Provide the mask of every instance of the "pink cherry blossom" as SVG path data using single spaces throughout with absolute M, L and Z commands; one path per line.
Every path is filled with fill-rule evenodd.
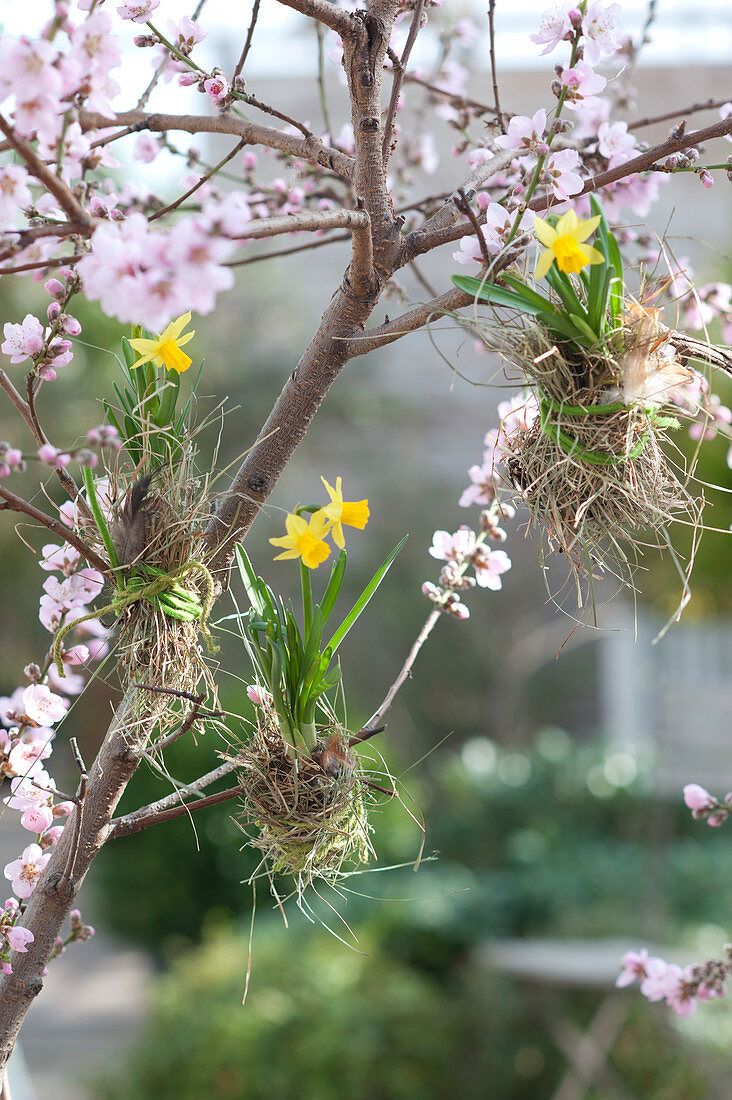
M 207 33 L 198 23 L 187 16 L 183 17 L 175 21 L 169 19 L 167 25 L 169 38 L 175 45 L 184 46 L 189 49 L 206 38 Z
M 502 431 L 508 439 L 516 432 L 527 431 L 533 424 L 539 416 L 539 405 L 536 395 L 531 391 L 519 393 L 508 399 L 498 403 L 497 411 Z
M 68 544 L 45 544 L 42 549 L 42 558 L 38 561 L 41 568 L 47 571 L 53 571 L 58 570 L 69 576 L 75 572 L 81 559 L 80 552 Z
M 12 773 L 12 777 L 17 776 L 32 776 L 42 770 L 41 760 L 46 759 L 51 755 L 52 749 L 47 737 L 45 741 L 33 741 L 29 742 L 21 741 L 16 742 L 8 755 L 8 759 L 5 767 L 8 773 Z M 46 730 L 47 736 L 50 731 Z
M 227 96 L 229 91 L 228 83 L 223 73 L 216 76 L 207 78 L 204 82 L 204 89 L 211 97 L 215 102 L 219 102 Z
M 645 977 L 641 980 L 640 991 L 649 1000 L 653 1002 L 663 1000 L 677 991 L 682 968 L 675 964 L 671 964 L 658 957 L 649 957 L 645 963 Z
M 462 526 L 459 530 L 452 535 L 443 530 L 436 531 L 433 536 L 433 544 L 429 549 L 430 555 L 439 560 L 452 561 L 461 564 L 472 550 L 475 544 L 475 533 L 466 526 Z
M 717 805 L 717 801 L 713 797 L 706 789 L 695 783 L 691 783 L 684 786 L 683 791 L 683 795 L 684 803 L 689 809 L 699 811 L 712 809 Z
M 28 313 L 21 324 L 5 323 L 3 330 L 5 339 L 0 349 L 4 354 L 10 356 L 11 364 L 19 363 L 38 354 L 44 346 L 43 327 L 37 317 Z
M 572 27 L 568 12 L 568 5 L 561 8 L 557 7 L 549 9 L 543 13 L 538 33 L 530 35 L 530 40 L 537 45 L 545 45 L 541 52 L 542 55 L 549 53 L 565 38 L 570 38 L 572 34 Z
M 118 39 L 112 33 L 112 23 L 110 17 L 104 12 L 97 10 L 71 32 L 70 38 L 75 50 L 75 56 L 85 74 L 91 73 L 95 70 L 96 74 L 105 73 L 119 65 L 121 57 L 121 49 Z
M 620 48 L 620 42 L 616 34 L 616 29 L 621 13 L 621 6 L 617 3 L 613 3 L 606 6 L 601 3 L 597 2 L 589 5 L 587 11 L 582 20 L 582 32 L 585 37 L 585 57 L 590 65 L 595 65 L 601 57 L 614 54 Z
M 472 484 L 464 490 L 459 499 L 459 506 L 466 507 L 477 505 L 488 507 L 494 499 L 497 480 L 492 463 L 486 463 L 482 465 L 474 465 L 467 471 Z
M 475 548 L 472 555 L 472 563 L 474 567 L 476 579 L 479 586 L 496 591 L 500 590 L 502 586 L 501 575 L 509 570 L 512 564 L 506 553 L 501 550 L 492 550 L 483 543 Z
M 248 685 L 246 693 L 251 702 L 256 706 L 271 706 L 273 702 L 273 698 L 270 692 L 260 688 L 256 685 Z
M 26 716 L 32 721 L 41 726 L 51 726 L 60 721 L 66 714 L 67 705 L 62 698 L 52 692 L 45 685 L 35 684 L 26 688 L 23 693 L 23 706 Z
M 600 153 L 609 159 L 611 168 L 618 163 L 622 163 L 629 153 L 637 148 L 637 142 L 635 136 L 628 132 L 628 123 L 621 121 L 612 123 L 605 121 L 599 125 L 597 132 L 598 136 L 598 148 Z
M 138 136 L 134 146 L 133 155 L 136 159 L 146 163 L 150 163 L 155 160 L 162 148 L 161 142 L 151 134 L 147 133 L 143 133 Z
M 574 149 L 564 149 L 548 156 L 543 168 L 543 177 L 551 187 L 554 194 L 558 199 L 565 201 L 582 190 L 584 184 L 578 170 L 581 164 L 579 153 Z
M 148 21 L 153 11 L 159 7 L 159 0 L 138 0 L 138 3 L 127 3 L 117 7 L 117 12 L 122 19 L 142 24 Z
M 606 79 L 600 74 L 596 73 L 587 62 L 581 61 L 576 63 L 574 67 L 563 69 L 561 76 L 561 82 L 569 89 L 565 104 L 572 109 L 597 105 L 596 94 L 604 89 L 607 83 Z
M 49 803 L 51 796 L 48 792 L 54 790 L 55 786 L 51 776 L 43 769 L 34 769 L 32 776 L 20 776 L 11 779 L 11 795 L 5 799 L 8 808 L 23 811 Z
M 21 820 L 21 826 L 27 830 L 38 835 L 44 833 L 53 823 L 53 813 L 50 807 L 46 805 L 30 808 L 22 813 Z
M 104 583 L 104 578 L 99 571 L 91 567 L 86 567 L 60 581 L 54 576 L 49 576 L 43 584 L 44 591 L 57 603 L 61 605 L 67 610 L 76 607 L 85 605 L 95 600 L 102 590 Z
M 29 930 L 18 925 L 4 929 L 5 937 L 11 949 L 19 953 L 26 953 L 28 949 L 27 945 L 35 940 L 34 934 Z
M 507 134 L 498 136 L 494 140 L 495 145 L 505 150 L 514 150 L 523 154 L 543 155 L 547 152 L 548 148 L 544 139 L 544 134 L 546 127 L 546 112 L 542 107 L 530 118 L 526 116 L 515 116 L 510 120 Z
M 25 899 L 31 895 L 50 857 L 50 852 L 44 853 L 38 844 L 33 843 L 27 846 L 24 850 L 21 857 L 7 864 L 4 869 L 4 876 L 11 880 L 14 892 L 18 898 Z
M 10 165 L 0 166 L 0 223 L 7 224 L 12 222 L 19 210 L 29 207 L 32 202 L 32 195 L 28 185 L 29 176 L 26 169 L 19 165 Z
M 623 956 L 621 963 L 621 972 L 616 980 L 615 984 L 617 988 L 624 988 L 632 984 L 638 979 L 642 979 L 646 977 L 646 964 L 648 960 L 648 951 L 643 948 L 640 952 L 630 951 Z
M 252 220 L 252 213 L 247 194 L 243 190 L 229 192 L 222 200 L 210 200 L 203 204 L 202 219 L 203 224 L 213 227 L 218 227 L 226 236 L 234 238 L 245 236 L 247 227 Z
M 719 116 L 720 120 L 725 120 L 732 115 L 732 102 L 729 102 L 722 105 L 719 110 Z M 726 141 L 732 142 L 732 135 L 729 134 L 724 135 Z

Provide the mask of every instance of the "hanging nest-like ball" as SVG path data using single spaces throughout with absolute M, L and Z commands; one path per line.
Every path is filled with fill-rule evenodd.
M 239 820 L 252 848 L 261 852 L 268 874 L 291 874 L 295 879 L 299 892 L 317 878 L 334 881 L 356 865 L 366 862 L 372 853 L 360 758 L 348 752 L 348 733 L 338 726 L 327 729 L 311 756 L 299 756 L 296 765 L 287 752 L 274 716 L 268 715 L 260 720 L 251 739 L 237 755 L 238 775 L 245 794 Z
M 663 406 L 673 402 L 676 389 L 690 381 L 693 373 L 676 358 L 672 334 L 660 326 L 659 311 L 631 308 L 606 351 L 587 350 L 574 343 L 558 347 L 544 328 L 533 324 L 512 337 L 505 356 L 520 369 L 532 393 L 527 399 L 537 413 L 526 429 L 499 436 L 508 477 L 528 509 L 533 523 L 544 531 L 552 548 L 566 555 L 577 578 L 591 576 L 596 567 L 606 568 L 625 583 L 630 583 L 644 546 L 669 547 L 668 525 L 677 522 L 700 526 L 703 501 L 690 494 L 687 484 L 693 471 L 684 468 L 682 454 L 676 449 L 676 464 L 668 455 L 674 451 L 671 433 L 681 425 Z

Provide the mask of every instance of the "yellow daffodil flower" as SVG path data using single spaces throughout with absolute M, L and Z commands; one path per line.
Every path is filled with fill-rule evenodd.
M 560 271 L 571 273 L 579 273 L 584 266 L 604 263 L 604 257 L 598 249 L 582 243 L 597 227 L 601 219 L 599 215 L 583 221 L 579 220 L 574 210 L 569 210 L 558 221 L 555 228 L 536 215 L 534 221 L 534 231 L 538 240 L 547 247 L 538 260 L 535 273 L 536 279 L 545 277 L 555 260 Z
M 331 525 L 334 542 L 342 550 L 345 545 L 343 530 L 343 524 L 363 530 L 368 522 L 369 514 L 368 500 L 365 499 L 357 502 L 344 502 L 342 492 L 342 477 L 337 477 L 335 490 L 324 478 L 320 477 L 331 499 L 331 503 L 325 506 L 322 510 Z
M 184 329 L 191 319 L 191 312 L 189 311 L 170 323 L 157 339 L 136 338 L 130 340 L 131 347 L 140 354 L 140 358 L 132 364 L 133 369 L 152 361 L 155 366 L 182 373 L 190 367 L 192 359 L 180 349 L 195 336 L 195 330 L 182 335 Z
M 288 514 L 286 518 L 287 535 L 268 539 L 271 544 L 286 548 L 273 560 L 300 558 L 308 568 L 315 569 L 330 555 L 330 548 L 324 540 L 329 530 L 329 522 L 322 509 L 312 515 L 308 523 L 303 517 L 294 513 Z

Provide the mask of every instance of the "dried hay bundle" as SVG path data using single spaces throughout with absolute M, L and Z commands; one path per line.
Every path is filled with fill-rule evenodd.
M 551 547 L 566 555 L 574 573 L 582 605 L 581 578 L 591 578 L 596 567 L 605 568 L 630 585 L 643 547 L 649 544 L 670 549 L 667 526 L 678 521 L 699 529 L 704 498 L 692 496 L 687 486 L 694 471 L 675 465 L 669 456 L 670 432 L 681 425 L 660 408 L 674 399 L 674 388 L 689 382 L 693 374 L 676 359 L 672 333 L 660 326 L 659 312 L 632 305 L 602 351 L 567 343 L 558 348 L 545 328 L 528 322 L 522 329 L 504 333 L 506 357 L 521 371 L 538 404 L 538 414 L 527 430 L 500 435 L 500 447 L 508 452 L 506 470 L 535 524 L 546 533 Z M 684 585 L 688 588 L 688 562 Z
M 366 862 L 372 852 L 361 765 L 358 756 L 348 753 L 348 732 L 337 726 L 324 731 L 328 741 L 320 741 L 311 756 L 298 756 L 296 763 L 288 753 L 273 713 L 269 712 L 260 719 L 251 739 L 238 752 L 239 777 L 245 796 L 239 820 L 251 846 L 261 852 L 268 876 L 285 873 L 294 876 L 298 895 L 316 879 L 335 881 L 345 873 L 344 868 Z

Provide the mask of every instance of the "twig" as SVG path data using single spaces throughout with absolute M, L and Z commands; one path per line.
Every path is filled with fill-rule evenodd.
M 44 526 L 55 535 L 76 548 L 85 559 L 106 575 L 109 571 L 109 565 L 89 546 L 69 528 L 38 509 L 27 501 L 17 496 L 0 484 L 0 497 L 5 503 L 0 508 L 24 514 Z
M 0 267 L 0 276 L 8 274 L 18 274 L 33 270 L 37 270 L 75 264 L 81 260 L 86 253 L 80 253 L 67 257 L 58 257 L 11 267 Z
M 319 95 L 324 127 L 326 132 L 329 136 L 332 142 L 333 136 L 327 103 L 327 98 L 325 86 L 325 73 L 324 34 L 322 25 L 318 22 L 316 25 L 316 29 L 318 53 L 318 81 Z
M 130 834 L 148 826 L 212 804 L 216 801 L 224 801 L 240 793 L 241 788 L 231 788 L 214 796 L 209 796 L 190 802 L 183 801 L 186 795 L 201 790 L 234 771 L 238 765 L 235 760 L 228 760 L 223 764 L 192 783 L 153 803 L 111 821 L 108 835 L 110 839 Z M 176 812 L 168 814 L 169 809 Z
M 336 228 L 351 228 L 355 236 L 356 231 L 369 229 L 369 215 L 363 210 L 343 210 L 338 211 L 305 212 L 287 215 L 278 215 L 247 224 L 242 234 L 242 239 L 249 240 L 269 237 L 280 234 L 301 231 L 315 231 Z
M 331 236 L 315 239 L 303 244 L 264 253 L 238 260 L 229 262 L 226 266 L 237 267 L 259 262 L 270 258 L 289 255 L 307 250 L 319 248 L 332 243 L 343 242 L 350 239 L 350 233 L 340 233 Z
M 496 108 L 470 98 L 452 93 L 424 79 L 413 74 L 405 74 L 405 82 L 417 84 L 434 94 L 447 99 L 457 108 L 470 109 L 482 113 L 496 114 Z
M 233 159 L 236 154 L 243 148 L 246 142 L 241 139 L 226 156 L 203 175 L 190 189 L 173 202 L 148 217 L 148 222 L 155 221 L 179 207 L 182 203 L 199 189 L 214 175 L 229 162 Z
M 420 29 L 421 21 L 425 0 L 417 0 L 406 42 L 401 57 L 397 60 L 392 51 L 390 54 L 394 68 L 394 73 L 389 104 L 384 128 L 382 144 L 382 158 L 386 165 L 391 153 L 391 149 L 393 126 L 408 60 Z
M 468 218 L 475 231 L 485 266 L 490 268 L 491 262 L 491 258 L 487 248 L 487 245 L 482 228 L 463 189 L 459 187 L 458 192 L 460 199 L 459 205 Z
M 418 282 L 425 290 L 431 298 L 435 298 L 438 296 L 438 292 L 433 286 L 423 273 L 415 261 L 411 261 L 409 266 Z
M 313 133 L 308 127 L 294 118 L 266 104 L 255 97 L 243 91 L 236 91 L 237 98 L 267 114 L 280 120 L 298 129 L 308 142 L 313 139 Z
M 271 127 L 262 126 L 244 119 L 231 116 L 205 116 L 149 114 L 136 110 L 119 113 L 110 117 L 102 113 L 82 110 L 79 114 L 79 120 L 83 130 L 114 126 L 139 125 L 140 129 L 161 133 L 173 130 L 194 134 L 201 133 L 217 133 L 238 135 L 249 144 L 268 146 L 289 155 L 316 163 L 349 180 L 353 170 L 353 159 L 345 154 L 329 147 L 315 137 L 308 140 Z
M 368 721 L 363 730 L 377 732 L 373 729 L 384 717 L 390 708 L 396 695 L 407 679 L 411 677 L 411 670 L 422 647 L 427 640 L 442 614 L 440 608 L 434 608 L 430 613 L 417 638 L 411 648 L 406 660 L 381 705 Z
M 110 834 L 110 839 L 114 839 L 120 836 L 126 836 L 142 830 L 214 805 L 223 803 L 243 794 L 244 788 L 240 785 L 236 786 L 191 802 L 184 802 L 161 811 L 137 818 L 117 830 L 116 827 Z M 125 819 L 117 819 L 120 823 Z
M 496 0 L 489 0 L 489 9 L 488 13 L 490 41 L 489 52 L 490 58 L 496 117 L 502 133 L 506 134 L 506 128 L 500 103 L 495 51 L 495 38 L 494 17 Z
M 80 773 L 80 778 L 75 800 L 76 806 L 74 811 L 73 834 L 66 864 L 58 884 L 60 889 L 73 880 L 73 876 L 79 845 L 80 834 L 84 803 L 88 782 L 88 774 L 75 737 L 71 737 L 70 745 L 74 759 Z
M 654 116 L 645 117 L 629 123 L 627 127 L 629 131 L 667 121 L 673 120 L 706 110 L 718 109 L 727 104 L 732 98 L 732 93 L 724 99 L 715 100 L 711 98 L 702 103 L 697 103 L 681 109 Z
M 16 136 L 14 130 L 0 114 L 0 129 L 5 135 L 8 141 L 25 162 L 29 171 L 57 200 L 71 222 L 84 226 L 88 226 L 93 222 L 66 184 L 50 170 L 28 142 Z
M 233 78 L 234 82 L 241 73 L 252 44 L 254 30 L 258 19 L 261 0 L 254 0 L 252 15 L 243 49 L 234 71 Z

